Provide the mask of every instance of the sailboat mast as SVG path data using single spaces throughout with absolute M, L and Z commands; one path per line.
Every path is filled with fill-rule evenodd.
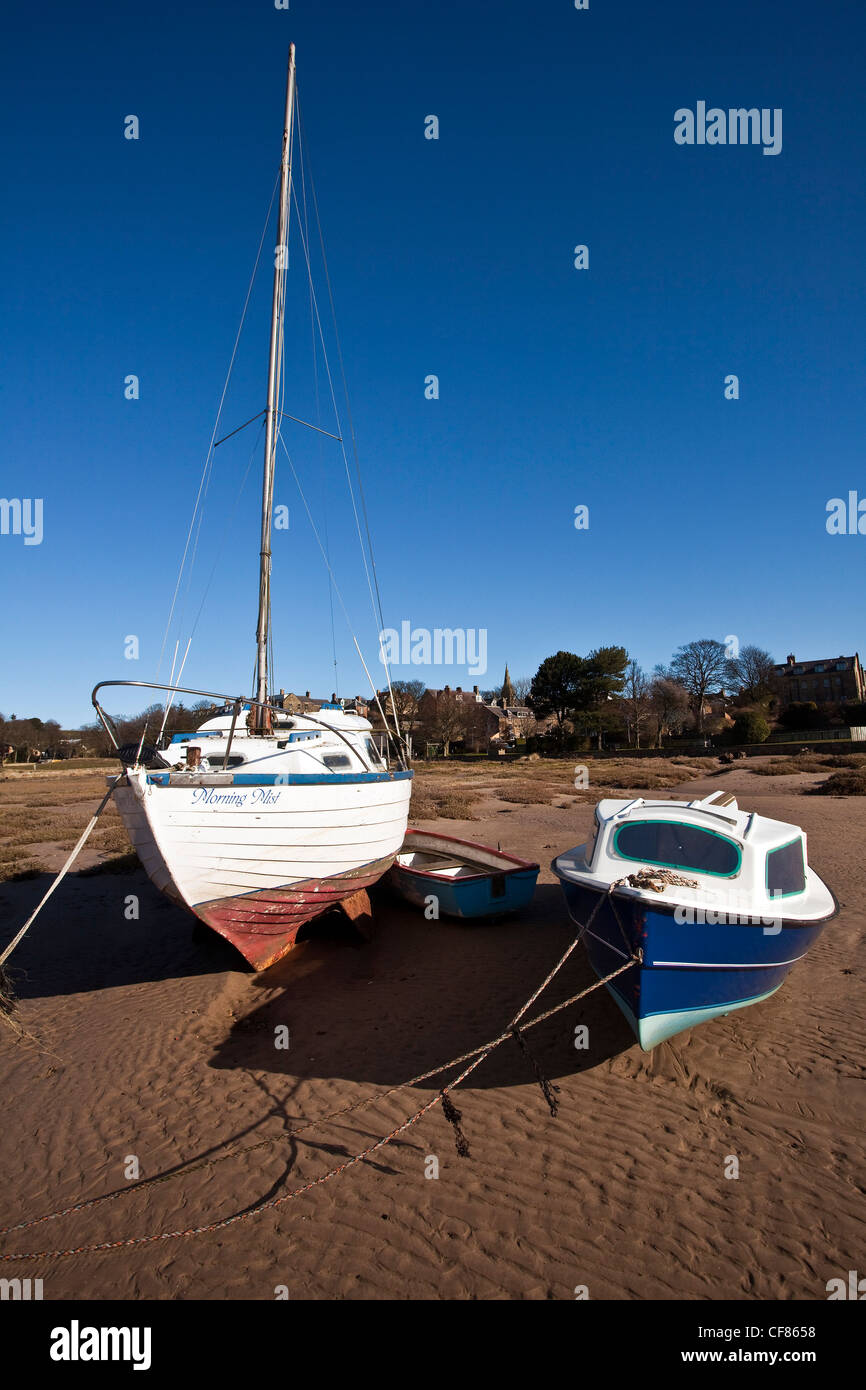
M 289 52 L 282 154 L 278 241 L 275 256 L 268 375 L 265 450 L 263 475 L 259 602 L 257 632 L 256 699 L 264 703 L 268 697 L 268 676 L 267 655 L 270 620 L 271 530 L 278 421 L 277 394 L 282 363 L 285 284 L 288 255 L 288 229 L 291 192 L 293 127 L 295 96 L 295 45 L 291 44 Z M 260 704 L 255 711 L 254 722 L 256 728 L 262 730 L 266 727 L 265 711 Z

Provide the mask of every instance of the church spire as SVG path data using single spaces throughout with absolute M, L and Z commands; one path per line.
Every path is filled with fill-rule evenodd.
M 516 698 L 513 686 L 511 681 L 507 664 L 506 664 L 501 696 L 503 707 L 513 706 L 516 702 Z

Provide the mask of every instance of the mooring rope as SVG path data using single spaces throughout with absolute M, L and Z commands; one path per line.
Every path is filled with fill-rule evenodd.
M 460 1127 L 461 1116 L 447 1094 L 458 1086 L 499 1046 L 514 1035 L 519 1021 L 561 969 L 615 886 L 611 886 L 599 900 L 589 918 L 557 963 L 498 1037 L 418 1076 L 378 1094 L 308 1123 L 293 1131 L 179 1170 L 175 1173 L 143 1180 L 131 1186 L 16 1225 L 0 1229 L 1 1236 L 88 1209 L 176 1176 L 182 1176 L 220 1161 L 287 1140 L 311 1128 L 322 1125 L 379 1101 L 463 1063 L 468 1063 L 459 1075 L 409 1118 L 387 1134 L 348 1160 L 289 1192 L 218 1221 L 196 1227 L 80 1246 L 62 1250 L 0 1255 L 0 1263 L 68 1257 L 212 1233 L 253 1217 L 266 1210 L 277 1208 L 327 1182 L 392 1142 L 441 1102 L 449 1123 L 454 1125 L 459 1155 L 468 1156 L 468 1145 Z M 633 966 L 640 958 L 639 951 L 626 963 L 576 994 L 522 1024 L 523 1031 L 537 1025 L 579 1001 Z
M 3 969 L 5 963 L 19 944 L 74 862 L 90 835 L 113 793 L 115 784 L 112 784 L 69 856 L 42 899 L 15 936 L 0 955 L 0 991 L 4 985 L 11 990 L 8 980 Z

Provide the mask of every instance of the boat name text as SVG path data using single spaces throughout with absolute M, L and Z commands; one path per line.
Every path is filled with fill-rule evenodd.
M 271 806 L 278 802 L 281 793 L 262 788 L 255 788 L 249 792 L 243 791 L 220 792 L 210 788 L 197 788 L 193 794 L 193 805 L 236 806 L 241 807 L 247 805 Z

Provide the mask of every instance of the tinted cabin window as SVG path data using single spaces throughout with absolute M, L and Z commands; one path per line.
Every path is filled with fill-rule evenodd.
M 325 755 L 323 759 L 325 766 L 332 770 L 341 769 L 347 769 L 351 768 L 351 761 L 349 757 L 345 755 Z
M 797 838 L 789 844 L 769 853 L 767 857 L 767 891 L 769 896 L 788 896 L 801 893 L 805 890 L 805 870 L 802 838 Z
M 738 872 L 741 858 L 739 849 L 733 841 L 716 833 L 677 822 L 665 821 L 641 821 L 619 827 L 614 836 L 614 849 L 624 858 L 679 869 L 690 869 L 719 876 L 730 877 Z

